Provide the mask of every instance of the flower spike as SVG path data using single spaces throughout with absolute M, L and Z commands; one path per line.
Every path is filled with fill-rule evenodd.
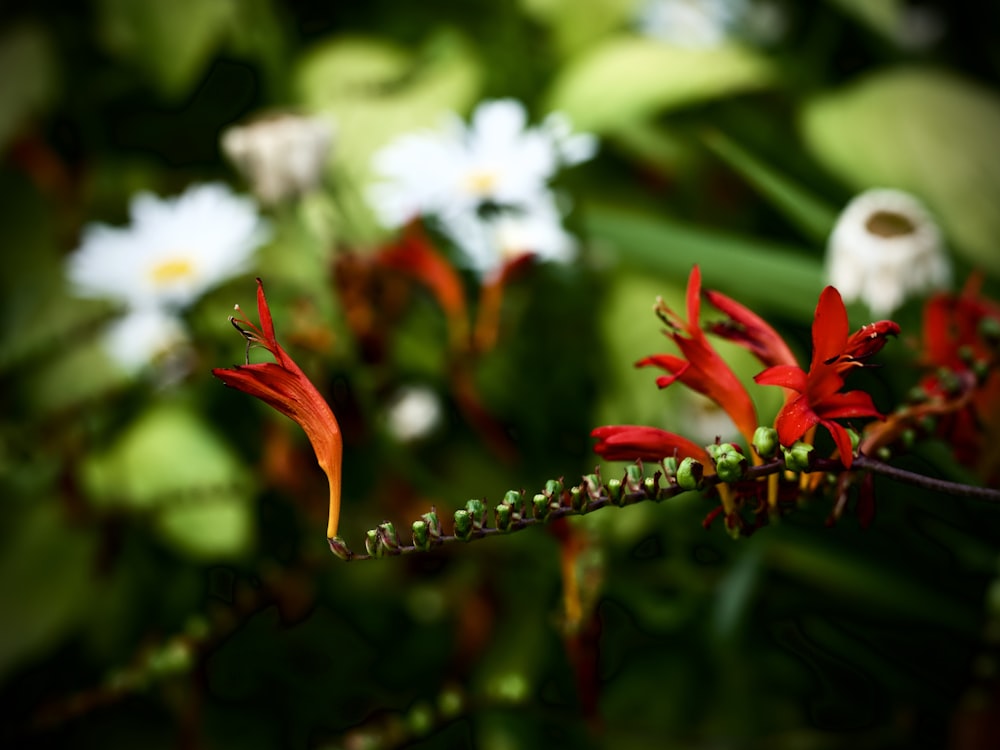
M 342 438 L 338 423 L 330 407 L 304 373 L 276 340 L 272 318 L 265 296 L 262 281 L 258 278 L 257 302 L 260 325 L 256 325 L 246 318 L 237 305 L 240 317 L 231 317 L 230 322 L 247 340 L 247 355 L 251 346 L 261 346 L 271 353 L 276 361 L 271 362 L 237 365 L 231 368 L 214 368 L 211 373 L 226 385 L 235 388 L 259 399 L 299 424 L 309 439 L 321 468 L 327 476 L 330 490 L 327 538 L 332 539 L 336 537 L 339 519 L 342 473 Z

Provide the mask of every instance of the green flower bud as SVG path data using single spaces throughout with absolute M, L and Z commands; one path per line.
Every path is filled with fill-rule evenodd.
M 365 542 L 365 547 L 368 555 L 374 558 L 382 557 L 382 549 L 378 542 L 378 533 L 376 529 L 370 529 L 366 531 Z
M 512 510 L 511 506 L 502 502 L 496 506 L 494 511 L 496 528 L 501 532 L 505 532 L 509 531 L 511 526 Z
M 601 499 L 603 489 L 600 477 L 596 474 L 588 474 L 583 477 L 583 481 L 589 498 L 591 502 L 595 502 Z
M 549 499 L 543 493 L 538 493 L 533 496 L 532 501 L 532 514 L 534 518 L 540 521 L 546 520 L 550 511 Z
M 434 726 L 434 712 L 432 707 L 427 703 L 422 701 L 417 703 L 411 708 L 406 717 L 406 724 L 411 733 L 416 737 L 422 737 L 430 733 Z
M 690 457 L 685 457 L 678 467 L 676 475 L 676 480 L 679 486 L 685 490 L 699 490 L 703 485 L 704 467 L 700 462 Z
M 849 437 L 851 442 L 852 454 L 856 452 L 861 442 L 861 436 L 858 432 L 851 428 L 846 428 Z
M 377 531 L 377 541 L 384 547 L 386 552 L 390 554 L 395 554 L 399 552 L 400 544 L 393 523 L 386 521 L 379 525 Z
M 463 541 L 469 541 L 472 535 L 473 525 L 472 517 L 467 510 L 461 509 L 454 512 L 454 532 L 456 537 Z
M 350 560 L 353 554 L 341 537 L 333 537 L 327 539 L 332 553 L 341 559 L 346 561 Z
M 442 530 L 440 522 L 436 513 L 436 509 L 432 506 L 431 511 L 422 515 L 421 518 L 427 525 L 428 535 L 431 543 L 437 543 L 440 539 L 442 535 Z
M 607 491 L 611 503 L 617 506 L 621 506 L 623 499 L 623 492 L 622 481 L 617 479 L 612 479 L 607 482 Z
M 574 511 L 581 512 L 586 512 L 588 501 L 588 496 L 585 490 L 582 486 L 576 486 L 570 489 L 570 504 Z
M 758 455 L 762 458 L 769 458 L 776 454 L 779 444 L 777 432 L 773 427 L 762 426 L 758 426 L 755 431 L 753 437 L 752 444 Z
M 431 543 L 428 524 L 422 520 L 417 520 L 412 523 L 412 537 L 414 548 L 420 551 L 428 551 Z
M 797 472 L 809 471 L 810 455 L 814 449 L 812 445 L 798 440 L 791 448 L 783 448 L 785 463 L 787 469 Z
M 661 476 L 660 472 L 656 472 L 653 476 L 645 478 L 643 482 L 643 489 L 648 497 L 653 500 L 658 501 L 663 499 L 659 495 L 659 477 Z
M 544 494 L 545 494 L 550 498 L 558 501 L 561 497 L 564 488 L 562 480 L 548 480 L 545 484 Z
M 473 529 L 477 531 L 481 530 L 485 521 L 486 509 L 485 505 L 480 499 L 470 499 L 466 504 L 466 510 L 468 511 L 472 521 Z
M 510 490 L 504 495 L 503 504 L 509 506 L 511 510 L 511 521 L 513 525 L 521 522 L 524 512 L 523 496 L 523 492 L 514 490 Z
M 735 446 L 729 443 L 723 443 L 718 445 L 713 457 L 716 465 L 716 471 L 720 479 L 725 482 L 734 482 L 743 478 L 747 462 L 741 451 Z
M 464 696 L 458 687 L 449 687 L 442 690 L 437 699 L 438 709 L 441 715 L 448 719 L 456 717 L 464 710 L 465 702 Z
M 676 456 L 673 456 L 662 459 L 662 463 L 665 477 L 669 480 L 675 477 L 678 469 L 678 462 Z
M 641 488 L 644 477 L 643 467 L 638 464 L 633 464 L 626 467 L 625 480 L 625 484 L 628 492 L 638 492 Z

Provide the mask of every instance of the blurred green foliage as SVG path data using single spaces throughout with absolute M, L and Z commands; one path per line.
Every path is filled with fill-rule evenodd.
M 234 302 L 254 310 L 254 276 L 264 277 L 280 339 L 330 400 L 345 435 L 343 537 L 359 550 L 366 530 L 389 518 L 402 530 L 434 504 L 445 519 L 471 497 L 498 503 L 507 489 L 540 490 L 546 479 L 592 472 L 591 427 L 628 421 L 685 431 L 699 408 L 680 391 L 661 392 L 635 359 L 668 348 L 650 308 L 659 294 L 680 310 L 686 273 L 698 262 L 709 285 L 742 300 L 780 328 L 804 360 L 823 271 L 824 237 L 847 198 L 868 186 L 894 186 L 921 196 L 940 219 L 961 280 L 975 266 L 998 291 L 1000 79 L 995 11 L 934 2 L 941 36 L 916 47 L 899 35 L 909 4 L 894 2 L 779 3 L 785 32 L 766 46 L 735 38 L 714 49 L 691 49 L 638 35 L 631 0 L 525 0 L 338 3 L 262 0 L 95 0 L 77 3 L 14 1 L 0 7 L 0 405 L 0 656 L 1 744 L 13 747 L 651 747 L 972 747 L 982 702 L 995 714 L 1000 516 L 995 508 L 879 479 L 877 523 L 863 532 L 851 516 L 826 529 L 827 503 L 817 497 L 780 523 L 738 543 L 700 523 L 714 504 L 690 492 L 666 503 L 598 512 L 561 531 L 540 529 L 410 557 L 345 565 L 329 554 L 322 537 L 325 482 L 297 426 L 210 377 L 209 369 L 243 362 L 245 343 L 226 323 Z M 603 139 L 600 157 L 560 179 L 584 250 L 577 265 L 533 267 L 506 288 L 497 346 L 468 365 L 459 389 L 442 312 L 424 289 L 343 270 L 345 257 L 369 258 L 386 239 L 363 199 L 373 153 L 396 135 L 434 126 L 445 111 L 467 114 L 482 99 L 508 96 L 524 100 L 536 121 L 555 108 Z M 135 190 L 175 194 L 191 183 L 221 179 L 248 190 L 218 150 L 222 129 L 261 112 L 288 108 L 328 118 L 337 128 L 322 191 L 267 210 L 275 234 L 250 271 L 212 291 L 184 314 L 194 345 L 181 375 L 129 378 L 115 368 L 99 345 L 114 306 L 72 297 L 63 266 L 88 221 L 122 223 Z M 912 384 L 919 300 L 896 315 L 905 332 L 865 382 L 881 408 L 892 408 Z M 399 388 L 425 385 L 442 403 L 442 424 L 417 442 L 400 441 L 387 426 L 388 405 Z M 912 471 L 963 479 L 943 445 L 931 445 L 903 459 Z M 570 622 L 564 601 L 568 569 L 577 570 L 583 612 Z M 478 280 L 463 274 L 470 309 L 480 304 Z M 740 375 L 753 376 L 754 362 L 726 349 Z M 376 324 L 361 337 L 352 314 L 360 310 Z M 760 412 L 773 415 L 779 404 L 762 390 Z M 852 307 L 852 326 L 869 322 Z

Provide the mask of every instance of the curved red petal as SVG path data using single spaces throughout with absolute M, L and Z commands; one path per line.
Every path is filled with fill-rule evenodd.
M 765 370 L 755 376 L 754 381 L 760 385 L 770 385 L 784 387 L 801 393 L 805 391 L 808 379 L 806 374 L 800 367 L 792 365 L 776 365 Z
M 850 437 L 846 429 L 838 423 L 824 419 L 819 421 L 830 433 L 838 450 L 841 460 L 845 467 L 849 468 L 853 460 L 853 450 Z
M 707 460 L 708 456 L 704 448 L 681 436 L 655 427 L 632 425 L 613 425 L 595 428 L 590 435 L 599 441 L 594 447 L 594 451 L 606 459 L 612 461 L 632 461 L 639 459 L 650 461 L 659 461 L 666 457 L 675 456 L 679 458 L 691 457 L 700 460 Z
M 753 353 L 765 366 L 788 365 L 797 365 L 797 361 L 784 340 L 767 322 L 746 307 L 725 295 L 714 290 L 706 290 L 704 294 L 711 304 L 729 317 L 730 321 L 718 323 L 711 326 L 711 332 L 735 343 L 739 344 Z
M 808 401 L 804 396 L 800 395 L 785 404 L 777 416 L 775 423 L 775 428 L 778 433 L 780 443 L 785 446 L 791 446 L 805 434 L 807 430 L 819 422 L 819 418 L 809 405 Z
M 816 309 L 812 328 L 813 350 L 810 371 L 822 363 L 840 356 L 843 352 L 848 339 L 849 325 L 846 310 L 839 292 L 835 287 L 827 286 L 821 294 Z
M 692 268 L 688 281 L 686 298 L 687 306 L 687 330 L 690 335 L 694 336 L 700 333 L 700 325 L 699 321 L 700 313 L 701 279 L 700 267 L 696 263 Z
M 856 390 L 850 392 L 834 394 L 813 405 L 814 410 L 824 419 L 829 419 L 855 417 L 882 417 L 881 413 L 876 409 L 870 395 L 863 391 Z

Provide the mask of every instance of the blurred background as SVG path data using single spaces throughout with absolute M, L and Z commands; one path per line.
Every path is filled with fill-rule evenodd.
M 1000 514 L 993 506 L 877 479 L 878 515 L 866 530 L 850 512 L 828 528 L 829 501 L 819 496 L 745 540 L 701 523 L 716 503 L 694 493 L 417 555 L 344 564 L 325 543 L 327 481 L 296 424 L 211 376 L 212 368 L 263 360 L 227 322 L 235 303 L 256 323 L 256 276 L 264 279 L 279 340 L 331 403 L 344 437 L 344 498 L 339 535 L 358 552 L 368 530 L 389 519 L 407 540 L 410 523 L 435 506 L 445 522 L 472 497 L 492 507 L 511 489 L 537 493 L 550 478 L 573 483 L 597 466 L 589 431 L 603 424 L 652 424 L 705 442 L 734 432 L 717 408 L 676 387 L 662 392 L 636 359 L 671 348 L 652 309 L 658 295 L 680 311 L 688 272 L 697 262 L 707 285 L 740 300 L 775 325 L 805 363 L 829 234 L 845 204 L 867 188 L 890 187 L 919 196 L 943 234 L 954 290 L 975 270 L 995 300 L 1000 276 L 1000 11 L 992 4 L 842 0 L 802 3 L 761 0 L 522 0 L 332 3 L 262 0 L 5 0 L 0 11 L 0 623 L 0 743 L 10 747 L 143 748 L 619 747 L 817 748 L 990 747 L 999 736 Z M 472 149 L 477 108 L 497 99 L 515 101 L 553 164 L 515 212 L 480 182 L 466 218 L 489 229 L 486 261 L 474 262 L 438 178 L 452 167 L 446 158 L 399 165 L 384 149 L 408 134 L 446 133 Z M 888 411 L 914 386 L 923 292 L 892 311 L 903 330 L 858 382 Z M 398 250 L 407 230 L 372 189 L 409 170 L 411 199 L 439 265 L 421 265 Z M 529 263 L 499 240 L 500 217 L 530 217 L 532 201 L 548 209 L 554 254 Z M 146 270 L 130 261 L 155 244 L 212 257 L 216 266 L 172 297 L 148 285 L 188 273 L 163 254 Z M 927 441 L 899 461 L 926 475 L 976 483 L 942 441 Z M 744 351 L 719 346 L 748 382 L 761 367 Z M 770 420 L 781 396 L 755 389 L 758 411 Z M 875 318 L 860 299 L 848 306 L 853 329 Z M 571 154 L 570 133 L 592 135 Z

